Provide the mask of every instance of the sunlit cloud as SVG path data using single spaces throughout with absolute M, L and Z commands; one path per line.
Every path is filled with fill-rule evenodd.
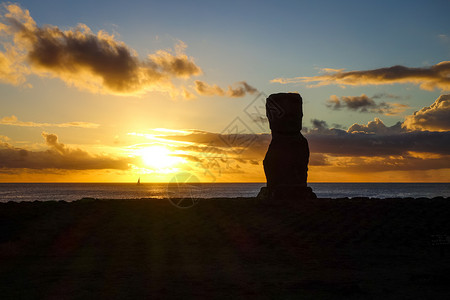
M 207 181 L 215 181 L 218 177 L 223 178 L 230 175 L 239 173 L 243 176 L 250 174 L 257 177 L 261 169 L 261 159 L 267 149 L 268 144 L 270 140 L 270 135 L 265 134 L 256 139 L 250 135 L 243 135 L 235 136 L 204 131 L 196 130 L 182 130 L 179 135 L 174 131 L 168 131 L 166 136 L 163 129 L 156 140 L 154 134 L 132 134 L 138 137 L 145 137 L 155 145 L 163 145 L 170 150 L 171 156 L 183 159 L 186 163 L 177 166 L 182 170 L 196 173 Z M 243 149 L 239 141 L 248 140 L 250 137 L 253 142 L 252 145 Z M 231 178 L 229 180 L 237 180 L 238 178 Z
M 325 121 L 316 119 L 311 120 L 312 128 L 305 133 L 308 140 L 311 153 L 309 165 L 333 172 L 389 172 L 395 170 L 433 170 L 450 168 L 450 132 L 414 130 L 409 130 L 400 122 L 387 127 L 380 118 L 376 118 L 366 124 L 354 124 L 346 130 L 335 128 L 329 128 Z M 197 162 L 212 161 L 219 166 L 232 162 L 251 168 L 252 162 L 261 164 L 271 139 L 271 134 L 256 134 L 252 136 L 245 134 L 229 137 L 225 134 L 206 132 L 193 132 L 188 134 L 166 136 L 161 138 L 165 139 L 170 143 L 177 141 L 189 142 L 190 145 L 175 145 L 174 148 L 183 151 L 196 158 Z M 239 144 L 226 143 L 225 141 L 242 141 L 250 138 L 254 139 L 240 155 L 236 155 Z
M 86 24 L 80 24 L 74 28 L 63 30 L 55 26 L 48 25 L 39 27 L 30 15 L 29 11 L 21 8 L 15 4 L 3 5 L 4 13 L 1 17 L 0 30 L 5 40 L 3 44 L 5 51 L 0 53 L 0 80 L 14 84 L 19 84 L 25 82 L 27 74 L 33 73 L 45 77 L 56 77 L 78 88 L 98 93 L 131 95 L 153 90 L 172 92 L 177 92 L 171 81 L 174 78 L 188 78 L 202 73 L 201 69 L 195 63 L 193 58 L 183 53 L 187 45 L 180 41 L 175 47 L 175 51 L 165 50 L 159 50 L 153 54 L 149 54 L 146 59 L 140 59 L 134 50 L 111 35 L 101 30 L 96 35 Z
M 188 100 L 192 100 L 197 98 L 197 96 L 184 87 L 182 87 L 181 91 L 181 95 L 184 99 Z
M 373 169 L 367 168 L 364 172 L 381 171 L 389 171 L 394 163 L 400 170 L 414 169 L 414 162 L 418 162 L 417 168 L 426 169 L 426 159 L 434 159 L 427 169 L 439 169 L 448 168 L 449 164 L 443 161 L 450 158 L 450 132 L 408 131 L 402 127 L 400 122 L 390 127 L 386 126 L 380 119 L 376 119 L 366 124 L 354 124 L 347 130 L 328 128 L 327 122 L 316 119 L 312 120 L 314 128 L 304 134 L 308 140 L 311 153 L 310 166 L 320 166 L 332 169 L 338 165 L 343 172 L 347 168 L 362 170 L 365 168 L 357 168 L 352 165 L 356 162 L 369 166 L 375 161 L 382 161 L 381 166 Z M 217 167 L 221 166 L 222 170 L 226 170 L 226 165 L 236 163 L 250 168 L 254 161 L 260 166 L 271 140 L 271 134 L 257 134 L 253 136 L 253 142 L 241 152 L 235 150 L 241 150 L 239 144 L 234 145 L 224 142 L 228 140 L 238 141 L 249 139 L 250 135 L 242 134 L 238 138 L 211 132 L 203 132 L 184 135 L 174 135 L 161 138 L 166 140 L 175 149 L 179 150 L 180 155 L 183 153 L 195 158 L 190 160 Z M 174 141 L 190 142 L 190 145 L 174 144 Z M 420 157 L 410 153 L 421 153 Z
M 180 134 L 190 134 L 196 131 L 188 130 L 179 130 L 163 128 L 155 128 L 151 130 L 159 133 L 170 134 L 168 133 L 177 135 Z
M 10 139 L 8 136 L 0 135 L 0 142 L 1 142 L 5 143 L 9 141 Z
M 247 94 L 253 94 L 257 92 L 257 89 L 251 86 L 244 81 L 237 82 L 234 87 L 228 85 L 228 89 L 226 91 L 217 85 L 210 85 L 205 82 L 196 79 L 195 84 L 195 89 L 197 93 L 201 95 L 216 96 L 222 96 L 235 97 L 233 98 L 239 97 L 243 97 Z
M 390 134 L 396 134 L 401 133 L 406 131 L 402 128 L 402 124 L 403 123 L 399 122 L 394 125 L 389 127 L 384 124 L 379 118 L 375 118 L 373 121 L 369 121 L 366 126 L 366 124 L 358 124 L 356 123 L 350 126 L 347 130 L 348 133 L 354 133 L 377 134 L 381 134 L 385 135 Z
M 294 83 L 315 83 L 310 86 L 315 87 L 334 84 L 344 86 L 379 85 L 399 83 L 410 83 L 419 85 L 423 90 L 430 90 L 439 89 L 445 91 L 450 90 L 450 61 L 443 61 L 435 65 L 429 67 L 419 68 L 413 68 L 402 66 L 395 66 L 384 68 L 370 70 L 358 71 L 328 70 L 328 72 L 322 75 L 309 77 L 305 76 L 289 78 L 276 78 L 270 81 L 283 84 Z
M 57 123 L 42 123 L 27 121 L 19 121 L 18 118 L 14 115 L 10 115 L 12 116 L 7 116 L 0 119 L 0 125 L 4 125 L 24 127 L 63 127 L 61 128 L 69 127 L 92 128 L 97 128 L 101 125 L 95 123 L 87 122 L 79 122 L 73 121 L 75 122 Z
M 174 79 L 189 79 L 202 73 L 201 68 L 195 63 L 194 58 L 185 54 L 187 46 L 184 42 L 178 41 L 173 50 L 169 49 L 161 49 L 141 59 L 135 50 L 114 36 L 102 30 L 95 33 L 85 24 L 79 24 L 75 27 L 64 30 L 52 25 L 38 26 L 28 11 L 15 4 L 5 4 L 1 7 L 3 12 L 0 16 L 0 30 L 2 51 L 0 51 L 0 81 L 16 85 L 31 86 L 27 81 L 27 76 L 31 74 L 43 77 L 58 78 L 64 81 L 67 85 L 72 86 L 95 93 L 119 95 L 141 95 L 151 91 L 167 92 L 173 97 L 179 96 L 185 99 L 195 99 L 197 95 L 184 86 L 175 86 Z M 194 91 L 199 95 L 207 96 L 214 95 L 230 97 L 244 97 L 247 93 L 252 94 L 258 91 L 244 81 L 237 82 L 225 90 L 214 84 L 209 85 L 202 81 L 195 81 Z
M 410 130 L 423 130 L 446 131 L 450 131 L 450 94 L 445 95 L 441 95 L 432 105 L 423 108 L 416 112 L 412 115 L 406 117 L 404 123 L 403 122 L 404 127 Z

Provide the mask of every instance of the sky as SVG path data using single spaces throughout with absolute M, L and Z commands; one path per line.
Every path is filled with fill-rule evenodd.
M 309 182 L 450 182 L 450 1 L 218 1 L 41 1 L 2 2 L 0 9 L 0 182 L 137 182 L 170 182 L 179 176 L 205 182 L 265 182 L 262 159 L 272 138 L 263 105 L 268 95 L 280 92 L 299 92 L 303 99 L 303 135 L 307 138 L 311 152 L 308 176 Z

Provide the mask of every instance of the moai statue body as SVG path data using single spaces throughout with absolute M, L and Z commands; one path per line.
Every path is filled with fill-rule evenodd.
M 307 139 L 301 134 L 302 124 L 302 97 L 297 93 L 279 93 L 270 95 L 266 100 L 266 113 L 272 134 L 272 139 L 263 162 L 267 182 L 266 197 L 271 199 L 300 198 L 315 198 L 315 195 L 307 185 L 307 176 L 309 157 L 309 149 Z

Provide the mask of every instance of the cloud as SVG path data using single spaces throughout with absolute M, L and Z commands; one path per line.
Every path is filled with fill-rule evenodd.
M 328 101 L 327 106 L 335 110 L 342 109 L 340 108 L 345 107 L 351 110 L 357 111 L 366 112 L 368 107 L 370 108 L 377 107 L 377 105 L 374 100 L 368 97 L 364 93 L 360 96 L 344 96 L 339 99 L 336 95 L 332 95 Z
M 410 130 L 423 130 L 446 131 L 450 131 L 450 94 L 446 95 L 441 95 L 431 106 L 425 107 L 411 115 L 406 117 L 403 126 Z
M 175 50 L 159 50 L 143 59 L 128 45 L 102 30 L 95 33 L 85 24 L 80 24 L 76 27 L 64 30 L 52 25 L 38 26 L 28 11 L 15 4 L 3 4 L 3 13 L 0 17 L 0 33 L 3 37 L 2 44 L 4 51 L 0 52 L 0 81 L 16 85 L 25 84 L 29 74 L 33 74 L 43 77 L 51 77 L 60 79 L 70 86 L 96 93 L 120 95 L 139 95 L 151 91 L 158 91 L 167 92 L 173 96 L 179 95 L 186 99 L 195 99 L 195 95 L 184 87 L 178 88 L 173 84 L 173 80 L 177 78 L 187 79 L 202 74 L 201 68 L 195 63 L 194 59 L 185 54 L 186 44 L 180 41 L 175 45 Z M 252 94 L 258 91 L 244 81 L 237 82 L 234 86 L 230 86 L 225 90 L 216 85 L 210 85 L 201 81 L 195 81 L 195 89 L 199 95 L 214 95 L 232 97 L 244 97 L 247 93 Z
M 369 121 L 367 125 L 361 124 L 363 125 L 359 124 L 356 123 L 349 127 L 347 131 L 349 133 L 353 133 L 360 132 L 358 133 L 379 134 L 391 134 L 405 132 L 402 128 L 401 124 L 403 123 L 399 122 L 394 125 L 390 127 L 385 126 L 383 122 L 378 118 L 375 118 L 374 121 Z
M 165 136 L 163 130 L 156 140 L 170 149 L 173 154 L 171 155 L 187 159 L 191 162 L 190 167 L 205 175 L 210 176 L 213 181 L 215 177 L 225 174 L 234 174 L 238 169 L 246 174 L 253 172 L 257 175 L 262 170 L 261 163 L 266 151 L 271 138 L 270 134 L 261 134 L 239 133 L 234 134 L 222 133 L 218 133 L 196 130 L 186 130 L 179 134 L 171 134 L 170 132 Z M 138 136 L 142 136 L 152 140 L 156 139 L 151 135 L 141 134 L 132 134 Z
M 17 117 L 14 115 L 10 115 L 12 116 L 7 116 L 0 119 L 0 125 L 18 126 L 23 127 L 69 127 L 92 128 L 97 128 L 101 125 L 95 123 L 85 122 L 78 122 L 54 123 L 43 123 L 29 122 L 19 121 Z
M 435 162 L 444 157 L 450 159 L 450 133 L 449 129 L 450 111 L 450 95 L 441 95 L 431 106 L 425 107 L 412 115 L 405 117 L 405 122 L 398 122 L 392 126 L 386 126 L 378 117 L 366 124 L 353 124 L 347 130 L 335 129 L 328 129 L 325 121 L 312 119 L 315 130 L 310 131 L 306 134 L 312 153 L 320 153 L 328 155 L 336 159 L 341 157 L 377 157 L 381 160 L 387 159 L 391 156 L 397 156 L 397 161 L 403 158 L 412 163 L 411 153 L 425 153 L 420 157 L 413 157 L 419 164 L 423 162 L 422 168 L 425 168 L 425 161 L 433 155 L 437 155 Z M 438 163 L 434 168 L 443 168 L 449 164 L 444 163 L 439 167 Z M 433 164 L 430 163 L 430 169 Z
M 361 172 L 377 172 L 397 170 L 432 170 L 449 168 L 450 156 L 450 132 L 414 131 L 407 131 L 400 122 L 392 126 L 386 126 L 380 119 L 376 118 L 366 124 L 354 124 L 347 130 L 332 128 L 330 129 L 325 121 L 316 119 L 311 120 L 314 128 L 305 134 L 309 144 L 311 154 L 310 159 L 310 165 L 334 172 L 356 171 Z M 262 162 L 271 139 L 271 134 L 223 134 L 201 131 L 193 131 L 189 134 L 161 136 L 170 144 L 174 145 L 173 141 L 177 141 L 173 149 L 197 158 L 204 168 L 226 169 L 227 164 L 239 162 L 242 168 L 246 163 L 250 167 L 251 162 Z M 248 146 L 241 153 L 243 143 Z M 241 142 L 252 139 L 252 142 L 247 144 Z
M 256 113 L 250 113 L 249 116 L 253 122 L 258 123 L 262 124 L 260 125 L 265 125 L 269 122 L 267 117 L 264 115 Z
M 422 89 L 427 90 L 441 89 L 442 90 L 450 90 L 450 61 L 443 61 L 435 65 L 425 68 L 412 68 L 399 65 L 395 66 L 377 69 L 360 71 L 350 71 L 346 72 L 342 70 L 332 70 L 323 75 L 309 77 L 279 78 L 270 81 L 283 84 L 292 83 L 316 83 L 312 86 L 321 86 L 334 84 L 344 86 L 348 85 L 352 86 L 369 85 L 379 85 L 399 83 L 407 83 L 418 84 Z
M 413 155 L 406 154 L 401 156 L 375 157 L 341 157 L 333 158 L 327 157 L 329 164 L 325 166 L 329 171 L 336 172 L 365 173 L 371 173 L 375 175 L 376 172 L 410 171 L 420 171 L 420 174 L 425 171 L 432 170 L 444 170 L 450 168 L 450 163 L 449 156 L 433 157 L 416 157 Z
M 200 68 L 194 63 L 193 59 L 184 54 L 184 50 L 188 47 L 184 42 L 180 41 L 175 47 L 175 55 L 165 50 L 158 50 L 156 54 L 152 54 L 148 56 L 150 63 L 153 69 L 162 71 L 160 73 L 166 73 L 172 75 L 176 77 L 187 78 L 191 77 L 193 75 L 198 75 L 202 72 Z
M 0 31 L 8 39 L 3 44 L 5 52 L 0 52 L 0 80 L 14 84 L 24 83 L 26 74 L 33 73 L 41 76 L 58 77 L 70 85 L 93 92 L 112 94 L 139 94 L 151 90 L 174 91 L 171 79 L 176 78 L 187 78 L 201 74 L 201 69 L 197 66 L 192 58 L 184 54 L 185 45 L 182 41 L 176 46 L 174 52 L 167 50 L 160 50 L 153 54 L 148 55 L 147 59 L 140 59 L 134 50 L 114 37 L 101 30 L 95 35 L 88 26 L 81 24 L 74 28 L 63 30 L 55 26 L 48 25 L 39 27 L 30 15 L 28 10 L 24 10 L 17 5 L 11 4 L 3 6 L 6 11 L 1 18 Z
M 133 163 L 132 159 L 127 157 L 114 157 L 106 155 L 93 155 L 81 149 L 68 147 L 58 141 L 58 137 L 54 134 L 43 132 L 42 134 L 49 149 L 45 151 L 32 151 L 15 147 L 7 143 L 0 144 L 0 169 L 4 170 L 21 169 L 29 169 L 37 171 L 42 170 L 82 170 L 107 169 L 126 170 L 130 168 L 129 164 Z
M 404 104 L 396 103 L 387 103 L 385 102 L 377 103 L 374 101 L 375 97 L 379 98 L 383 96 L 380 94 L 375 96 L 371 98 L 364 94 L 360 96 L 344 96 L 340 98 L 335 95 L 330 96 L 330 99 L 327 101 L 326 106 L 334 110 L 339 110 L 343 108 L 354 111 L 366 113 L 370 112 L 373 113 L 378 113 L 386 115 L 396 115 L 406 110 L 409 106 Z
M 397 100 L 402 99 L 409 98 L 409 96 L 405 97 L 388 93 L 384 93 L 378 93 L 372 96 L 371 98 L 374 99 L 384 98 L 397 99 Z
M 229 86 L 226 91 L 220 87 L 216 85 L 210 85 L 205 82 L 196 79 L 195 84 L 195 89 L 197 93 L 201 95 L 216 96 L 238 97 L 242 97 L 248 94 L 253 94 L 257 92 L 257 89 L 251 86 L 244 81 L 242 81 L 235 83 L 235 87 Z
M 218 86 L 216 85 L 209 85 L 203 81 L 197 80 L 195 82 L 195 89 L 197 93 L 201 95 L 216 96 L 224 96 L 225 94 L 224 90 Z
M 11 139 L 9 137 L 2 135 L 0 135 L 0 142 L 5 143 L 9 141 Z
M 20 57 L 13 48 L 7 45 L 5 52 L 0 52 L 0 83 L 1 81 L 17 85 L 21 84 L 25 82 L 25 75 L 30 73 L 28 69 L 19 63 Z
M 319 153 L 310 153 L 309 166 L 325 166 L 329 165 L 329 163 L 326 155 Z
M 240 81 L 242 82 L 237 82 L 239 83 L 235 84 L 240 86 L 233 88 L 230 85 L 228 88 L 227 94 L 231 97 L 242 97 L 246 95 L 247 93 L 252 94 L 256 93 L 257 91 L 257 89 L 251 86 L 244 81 Z
M 181 93 L 184 99 L 191 100 L 196 98 L 196 96 L 185 88 L 184 86 Z
M 450 36 L 445 34 L 439 34 L 438 37 L 442 42 L 446 43 L 450 43 Z
M 365 125 L 353 124 L 347 131 L 336 129 L 329 129 L 325 131 L 319 132 L 312 131 L 305 135 L 308 139 L 311 152 L 321 153 L 336 156 L 363 156 L 372 157 L 381 156 L 404 155 L 410 152 L 431 153 L 441 155 L 450 155 L 450 132 L 413 131 L 409 132 L 402 130 L 400 124 L 389 127 L 385 126 L 380 119 L 376 119 Z
M 328 125 L 325 120 L 312 119 L 311 122 L 313 126 L 313 130 L 318 130 L 316 131 L 322 132 L 328 129 Z
M 42 136 L 43 136 L 45 140 L 47 145 L 56 150 L 58 153 L 63 154 L 67 153 L 68 150 L 66 149 L 64 144 L 58 142 L 58 137 L 54 134 L 49 134 L 45 132 L 42 132 Z

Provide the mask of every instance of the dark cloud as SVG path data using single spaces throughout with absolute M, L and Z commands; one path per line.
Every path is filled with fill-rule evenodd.
M 252 120 L 252 121 L 256 123 L 260 123 L 264 125 L 267 124 L 268 124 L 268 120 L 266 116 L 261 114 L 253 113 L 251 114 L 249 114 L 249 116 Z
M 312 119 L 311 122 L 313 126 L 313 130 L 318 130 L 319 132 L 326 131 L 324 130 L 328 129 L 328 125 L 325 120 Z
M 387 102 L 376 103 L 373 96 L 372 98 L 364 94 L 360 96 L 344 96 L 339 98 L 335 95 L 332 95 L 325 105 L 330 108 L 334 110 L 339 110 L 345 108 L 349 110 L 361 112 L 365 112 L 378 113 L 388 115 L 394 115 L 398 114 L 402 112 L 410 106 L 398 103 L 385 103 Z M 382 97 L 379 94 L 378 97 Z
M 338 156 L 376 156 L 403 155 L 411 151 L 415 152 L 439 154 L 442 155 L 450 155 L 450 132 L 436 132 L 420 131 L 397 133 L 388 133 L 382 134 L 378 133 L 354 132 L 347 132 L 342 130 L 334 129 L 327 134 L 320 133 L 311 133 L 306 135 L 309 142 L 311 152 L 323 153 Z
M 333 128 L 339 129 L 343 129 L 345 127 L 343 125 L 335 123 L 332 123 Z
M 403 99 L 408 98 L 410 97 L 405 97 L 397 95 L 386 93 L 378 93 L 374 95 L 373 94 L 372 99 L 379 99 L 384 98 L 400 100 Z
M 405 155 L 394 157 L 390 156 L 386 157 L 355 157 L 339 159 L 337 164 L 326 166 L 329 171 L 339 172 L 366 173 L 402 171 L 417 171 L 438 170 L 450 168 L 450 156 L 434 157 L 416 157 L 412 155 L 405 154 Z
M 309 77 L 279 78 L 274 79 L 270 82 L 277 82 L 282 84 L 303 82 L 308 83 L 317 83 L 313 86 L 321 86 L 335 84 L 343 86 L 348 85 L 354 86 L 365 85 L 378 85 L 398 83 L 409 83 L 418 84 L 423 90 L 432 90 L 436 88 L 443 90 L 450 90 L 450 61 L 443 61 L 435 65 L 429 67 L 419 68 L 413 68 L 402 66 L 395 66 L 377 69 L 360 71 L 352 71 L 346 72 L 342 70 L 334 70 L 326 69 L 327 72 L 323 75 Z
M 410 130 L 425 130 L 446 131 L 450 131 L 450 94 L 445 95 L 441 95 L 431 106 L 425 107 L 411 115 L 406 117 L 403 126 Z
M 450 154 L 450 132 L 410 131 L 409 132 L 402 128 L 401 123 L 388 127 L 377 117 L 374 121 L 370 121 L 367 125 L 353 124 L 347 131 L 335 128 L 329 129 L 325 121 L 314 119 L 312 121 L 316 129 L 319 128 L 322 130 L 312 130 L 305 134 L 308 139 L 312 152 L 340 155 L 357 156 L 397 155 L 411 151 L 432 153 L 445 155 Z M 181 146 L 186 150 L 204 151 L 208 147 L 213 147 L 214 151 L 218 152 L 223 151 L 232 151 L 229 148 L 241 146 L 240 141 L 251 138 L 255 140 L 244 153 L 251 153 L 254 155 L 264 155 L 271 138 L 271 134 L 258 134 L 252 135 L 244 134 L 240 134 L 238 138 L 223 134 L 204 132 L 198 132 L 187 135 L 175 136 L 167 136 L 166 140 L 173 140 L 193 143 L 189 146 Z M 223 142 L 226 141 L 233 141 L 230 143 Z
M 242 81 L 235 83 L 235 87 L 229 86 L 227 90 L 225 90 L 220 87 L 216 85 L 210 85 L 205 82 L 196 79 L 195 84 L 195 89 L 197 93 L 201 95 L 216 96 L 238 97 L 242 97 L 248 94 L 253 94 L 257 92 L 257 89 L 251 86 L 244 81 Z
M 64 144 L 58 142 L 58 137 L 54 134 L 49 134 L 45 132 L 43 132 L 42 135 L 44 138 L 48 146 L 54 149 L 59 153 L 63 155 L 64 154 L 66 154 L 68 150 L 66 149 Z
M 228 88 L 227 94 L 231 97 L 242 97 L 246 95 L 247 93 L 249 94 L 253 94 L 257 92 L 257 89 L 251 86 L 244 81 L 240 81 L 242 82 L 239 82 L 235 85 L 239 85 L 235 88 L 232 88 L 230 85 Z
M 133 162 L 130 158 L 116 158 L 105 155 L 92 155 L 87 152 L 77 148 L 70 148 L 59 142 L 58 137 L 54 134 L 45 133 L 41 133 L 50 149 L 43 151 L 32 151 L 14 147 L 7 143 L 0 144 L 0 169 L 6 170 L 13 169 L 26 169 L 39 170 L 48 169 L 71 170 L 111 169 L 126 170 L 130 168 L 129 164 Z
M 327 156 L 323 154 L 319 153 L 310 153 L 309 165 L 312 166 L 325 166 L 330 165 L 327 159 Z

